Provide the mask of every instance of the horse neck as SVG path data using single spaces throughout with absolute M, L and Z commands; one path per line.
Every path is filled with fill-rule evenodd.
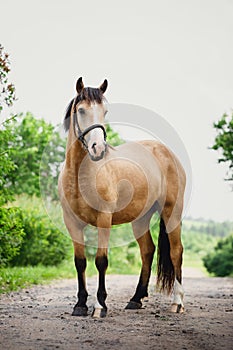
M 66 147 L 66 166 L 70 168 L 71 170 L 75 168 L 76 169 L 77 169 L 86 155 L 87 153 L 84 149 L 81 143 L 77 138 L 77 137 L 74 132 L 73 125 L 73 117 L 71 117 L 70 124 Z

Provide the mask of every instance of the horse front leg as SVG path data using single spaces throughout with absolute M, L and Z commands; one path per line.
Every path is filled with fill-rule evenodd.
M 138 244 L 139 244 L 142 262 L 142 266 L 139 281 L 134 296 L 130 300 L 125 309 L 138 309 L 142 307 L 142 299 L 148 296 L 148 286 L 151 273 L 151 268 L 153 260 L 154 253 L 155 251 L 155 247 L 148 227 L 146 227 L 147 232 L 145 232 L 145 228 L 141 227 L 140 223 L 132 223 L 134 234 L 137 239 Z M 142 234 L 144 232 L 144 233 L 141 237 L 137 238 L 140 233 Z
M 72 316 L 87 316 L 87 314 L 88 308 L 86 304 L 88 295 L 86 288 L 86 280 L 85 276 L 86 264 L 86 259 L 84 251 L 84 245 L 76 242 L 73 242 L 74 248 L 74 256 L 75 266 L 77 271 L 78 285 L 78 295 L 77 293 L 78 300 L 76 304 L 73 309 Z
M 85 279 L 86 261 L 85 253 L 84 236 L 83 232 L 85 225 L 82 223 L 80 223 L 76 216 L 71 212 L 65 208 L 63 210 L 63 216 L 65 224 L 71 236 L 74 248 L 74 261 L 77 273 L 78 285 L 78 295 L 77 293 L 78 300 L 73 310 L 72 315 L 75 316 L 86 316 L 88 309 L 86 303 L 88 294 L 86 288 L 86 277 Z
M 105 283 L 105 276 L 108 265 L 108 246 L 110 234 L 110 228 L 102 228 L 99 224 L 98 231 L 98 247 L 95 262 L 99 275 L 97 298 L 92 315 L 93 317 L 98 318 L 106 317 L 107 313 L 107 307 L 105 301 L 107 297 L 107 295 Z

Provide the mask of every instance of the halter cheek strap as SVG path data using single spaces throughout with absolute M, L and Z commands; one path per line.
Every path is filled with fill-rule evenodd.
M 88 150 L 88 146 L 86 141 L 85 138 L 86 134 L 87 134 L 92 130 L 98 128 L 102 129 L 104 136 L 104 141 L 106 141 L 106 132 L 104 126 L 100 124 L 94 124 L 90 126 L 83 131 L 81 130 L 78 122 L 77 115 L 75 112 L 73 115 L 73 127 L 75 135 L 77 138 L 77 139 L 81 141 L 85 149 Z M 78 134 L 77 136 L 76 129 L 76 125 L 78 130 Z

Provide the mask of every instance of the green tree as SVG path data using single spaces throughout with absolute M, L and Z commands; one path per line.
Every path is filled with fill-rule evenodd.
M 0 43 L 0 113 L 3 108 L 4 104 L 8 106 L 11 106 L 16 98 L 15 95 L 15 86 L 11 83 L 8 80 L 8 75 L 10 71 L 10 64 L 9 57 L 8 53 L 5 52 L 3 47 Z
M 8 146 L 14 142 L 14 136 L 7 127 L 13 123 L 14 119 L 13 117 L 1 124 L 0 131 L 0 266 L 4 266 L 8 264 L 11 259 L 18 254 L 24 235 L 21 222 L 18 216 L 21 209 L 15 207 L 7 208 L 6 205 L 8 202 L 13 200 L 13 190 L 7 186 L 7 177 L 15 170 L 16 166 L 11 157 L 11 150 Z M 14 85 L 8 82 L 8 74 L 10 71 L 10 66 L 9 55 L 5 53 L 1 44 L 0 47 L 0 115 L 4 105 L 8 106 L 12 105 L 15 98 L 15 89 Z
M 42 119 L 37 119 L 30 113 L 25 113 L 17 116 L 12 123 L 7 126 L 7 131 L 14 135 L 14 141 L 11 140 L 7 145 L 7 149 L 11 148 L 11 158 L 15 164 L 14 171 L 11 171 L 6 178 L 7 182 L 7 186 L 13 189 L 15 194 L 20 194 L 25 193 L 29 195 L 33 195 L 40 196 L 41 188 L 44 195 L 50 199 L 54 200 L 58 200 L 57 185 L 60 167 L 65 157 L 66 140 L 60 136 L 60 134 L 53 125 Z M 124 142 L 117 133 L 113 131 L 108 124 L 106 127 L 108 137 L 108 141 L 113 147 Z
M 14 142 L 14 137 L 10 131 L 10 130 L 5 127 L 12 123 L 12 119 L 9 119 L 2 124 L 0 131 L 0 159 L 1 163 L 0 172 L 0 206 L 4 205 L 9 201 L 13 199 L 13 193 L 11 189 L 7 186 L 6 185 L 7 181 L 7 177 L 15 170 L 16 166 L 12 160 L 11 157 L 11 151 L 8 147 L 9 144 Z
M 233 112 L 231 116 L 226 114 L 224 114 L 220 120 L 218 122 L 214 123 L 214 128 L 215 128 L 217 132 L 217 136 L 215 138 L 215 142 L 213 146 L 212 147 L 213 150 L 220 150 L 221 154 L 221 155 L 218 160 L 219 164 L 221 162 L 227 162 L 229 165 L 229 169 L 226 180 L 231 181 L 233 181 Z
M 231 235 L 227 237 L 227 238 L 219 240 L 217 244 L 214 249 L 214 251 L 206 255 L 203 259 L 204 264 L 207 269 L 209 273 L 212 273 L 217 276 L 228 276 L 233 275 L 233 258 L 232 260 L 233 254 L 233 235 Z
M 7 146 L 14 142 L 14 136 L 8 128 L 8 126 L 12 124 L 14 120 L 14 116 L 8 120 L 2 123 L 0 127 L 0 160 L 1 164 L 0 169 L 0 206 L 4 205 L 13 198 L 12 194 L 12 190 L 6 186 L 6 180 L 7 176 L 15 170 L 15 165 L 11 157 L 11 149 Z M 8 106 L 12 105 L 15 98 L 15 89 L 14 85 L 8 82 L 8 75 L 10 71 L 10 66 L 9 55 L 5 52 L 3 47 L 0 43 L 0 115 L 5 103 Z
M 59 132 L 55 130 L 55 127 L 51 124 L 42 119 L 37 119 L 30 113 L 26 113 L 26 115 L 18 115 L 14 123 L 8 126 L 7 130 L 15 135 L 14 142 L 10 142 L 7 147 L 11 147 L 11 157 L 16 167 L 15 167 L 14 171 L 10 172 L 7 177 L 7 185 L 14 190 L 15 195 L 25 193 L 29 195 L 33 195 L 40 196 L 40 182 L 52 199 L 57 199 L 57 191 L 58 169 L 64 159 L 65 149 L 65 141 L 60 136 Z
M 11 116 L 11 118 L 2 123 L 0 127 L 0 160 L 1 164 L 0 169 L 0 205 L 1 207 L 9 201 L 13 199 L 13 193 L 11 189 L 7 186 L 7 177 L 15 170 L 16 166 L 14 162 L 11 157 L 11 148 L 8 146 L 14 143 L 15 138 L 10 129 L 9 130 L 9 126 L 13 123 L 15 118 Z M 8 75 L 10 71 L 10 67 L 9 54 L 5 53 L 2 45 L 0 43 L 0 115 L 3 108 L 4 103 L 8 106 L 12 105 L 15 98 L 15 87 L 11 84 L 8 83 Z

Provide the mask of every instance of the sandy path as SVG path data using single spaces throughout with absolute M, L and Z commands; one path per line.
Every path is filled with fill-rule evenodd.
M 227 350 L 233 349 L 232 325 L 233 317 L 233 279 L 227 278 L 209 278 L 203 277 L 194 270 L 186 270 L 184 279 L 186 312 L 181 315 L 168 313 L 170 298 L 162 296 L 154 292 L 153 277 L 151 280 L 149 300 L 144 302 L 141 310 L 134 311 L 130 310 L 124 310 L 125 305 L 132 295 L 137 283 L 138 276 L 129 276 L 107 275 L 107 282 L 108 295 L 107 304 L 109 309 L 107 318 L 98 320 L 94 319 L 89 316 L 80 318 L 69 316 L 75 302 L 76 280 L 65 280 L 57 281 L 47 286 L 36 286 L 30 289 L 1 296 L 1 349 L 33 350 L 38 349 L 66 349 L 70 350 L 93 349 L 110 350 L 141 349 L 175 349 L 183 350 L 202 349 L 217 350 L 222 349 Z M 92 306 L 95 300 L 96 284 L 96 277 L 88 278 L 88 285 L 89 297 L 88 302 L 90 315 Z M 187 277 L 191 274 L 196 277 Z

